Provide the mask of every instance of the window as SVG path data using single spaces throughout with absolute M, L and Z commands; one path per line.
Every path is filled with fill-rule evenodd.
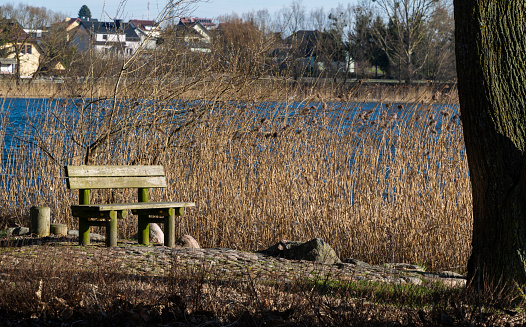
M 23 54 L 32 54 L 32 45 L 30 44 L 26 44 L 24 45 L 20 45 L 20 53 Z
M 103 40 L 107 40 L 107 36 L 109 35 L 103 34 L 102 36 Z

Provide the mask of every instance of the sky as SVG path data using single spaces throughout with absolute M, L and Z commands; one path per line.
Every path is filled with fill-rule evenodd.
M 117 17 L 125 20 L 134 19 L 155 19 L 160 11 L 165 5 L 168 0 L 23 0 L 19 1 L 15 0 L 2 0 L 2 2 L 10 3 L 16 5 L 20 3 L 28 4 L 32 6 L 45 7 L 51 10 L 64 13 L 70 17 L 76 17 L 81 6 L 85 4 L 89 7 L 93 18 L 101 20 L 109 20 Z M 192 6 L 194 10 L 186 16 L 205 18 L 215 18 L 221 15 L 230 14 L 234 12 L 238 14 L 255 10 L 267 9 L 272 14 L 291 4 L 292 0 L 210 0 L 198 2 Z M 307 13 L 313 9 L 323 8 L 326 12 L 332 8 L 336 8 L 340 3 L 346 6 L 349 3 L 354 4 L 358 0 L 349 0 L 345 1 L 337 0 L 300 0 Z M 126 3 L 124 7 L 118 5 L 122 3 Z

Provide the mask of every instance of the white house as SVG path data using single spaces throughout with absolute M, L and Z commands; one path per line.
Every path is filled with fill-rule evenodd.
M 193 52 L 200 52 L 207 53 L 211 52 L 210 46 L 212 39 L 212 37 L 209 30 L 206 28 L 198 21 L 190 23 L 185 23 L 182 19 L 176 27 L 176 36 L 184 41 L 189 50 Z
M 157 42 L 161 34 L 161 29 L 158 23 L 156 23 L 152 20 L 130 20 L 129 22 L 132 27 L 139 38 L 139 43 L 142 44 L 144 49 L 153 49 L 157 46 Z
M 98 52 L 104 55 L 115 55 L 127 57 L 131 56 L 138 48 L 140 43 L 140 39 L 135 30 L 134 26 L 130 23 L 126 23 L 118 19 L 112 22 L 100 22 L 96 19 L 86 20 L 73 18 L 69 20 L 67 31 L 72 33 L 74 40 L 72 41 L 78 50 L 85 51 L 91 46 Z M 74 31 L 78 28 L 81 31 Z

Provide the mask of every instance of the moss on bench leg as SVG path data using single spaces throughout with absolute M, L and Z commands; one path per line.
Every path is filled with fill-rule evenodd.
M 149 228 L 148 215 L 142 215 L 138 214 L 138 243 L 144 245 L 149 245 Z M 138 202 L 149 202 L 149 188 L 138 188 Z
M 109 213 L 110 217 L 106 222 L 106 246 L 109 247 L 113 247 L 117 246 L 117 211 L 110 211 Z
M 79 243 L 81 246 L 90 245 L 90 226 L 88 218 L 83 217 L 79 217 Z M 91 189 L 79 189 L 79 205 L 89 205 L 91 201 Z
M 138 215 L 138 243 L 144 245 L 149 245 L 149 227 L 148 216 L 146 215 Z
M 164 245 L 168 247 L 173 248 L 175 247 L 175 210 L 172 208 L 168 209 L 169 215 L 164 217 Z
M 175 220 L 176 216 L 180 216 L 184 215 L 185 211 L 185 207 L 180 207 L 178 208 L 170 208 L 168 212 L 168 216 L 165 216 L 164 221 L 164 245 L 171 248 L 175 248 Z
M 79 245 L 83 246 L 91 244 L 90 243 L 90 226 L 88 220 L 88 218 L 80 217 L 79 218 Z

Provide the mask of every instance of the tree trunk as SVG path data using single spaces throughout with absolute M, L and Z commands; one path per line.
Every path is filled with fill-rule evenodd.
M 15 48 L 16 49 L 15 56 L 16 63 L 15 78 L 16 85 L 19 85 L 21 76 L 20 73 L 20 61 L 21 63 L 20 56 L 20 50 L 18 45 L 16 45 Z
M 459 99 L 473 195 L 473 228 L 472 253 L 468 265 L 468 276 L 476 285 L 492 285 L 505 282 L 509 286 L 526 284 L 526 166 L 524 158 L 526 126 L 526 32 L 525 28 L 526 3 L 512 0 L 454 0 L 456 28 L 456 52 Z

